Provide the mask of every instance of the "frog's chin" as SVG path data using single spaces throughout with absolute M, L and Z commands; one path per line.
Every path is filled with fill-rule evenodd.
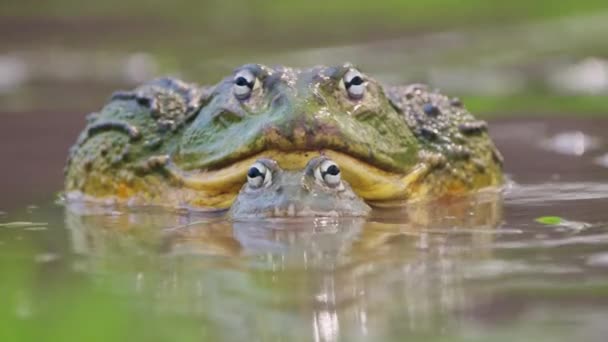
M 343 179 L 349 183 L 357 195 L 367 201 L 403 200 L 408 198 L 415 185 L 426 172 L 428 168 L 425 164 L 421 163 L 413 166 L 406 174 L 402 174 L 386 171 L 343 153 L 332 150 L 306 151 L 293 151 L 287 152 L 275 150 L 268 150 L 239 161 L 220 169 L 201 171 L 187 171 L 170 162 L 166 166 L 167 170 L 172 177 L 183 186 L 199 191 L 211 196 L 229 193 L 236 195 L 246 180 L 247 171 L 255 161 L 261 158 L 267 158 L 275 160 L 283 170 L 302 170 L 312 158 L 323 155 L 333 160 L 340 166 Z

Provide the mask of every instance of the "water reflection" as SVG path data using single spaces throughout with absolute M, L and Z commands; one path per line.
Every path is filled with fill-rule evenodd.
M 421 332 L 440 331 L 458 323 L 456 312 L 483 298 L 483 294 L 469 292 L 465 285 L 468 264 L 491 258 L 494 237 L 502 232 L 496 229 L 502 219 L 501 194 L 494 192 L 441 203 L 422 203 L 398 210 L 378 210 L 371 219 L 324 218 L 293 220 L 265 220 L 234 223 L 224 218 L 146 210 L 122 212 L 119 208 L 93 208 L 82 206 L 69 206 L 66 211 L 66 224 L 70 232 L 73 249 L 80 257 L 75 262 L 75 268 L 89 275 L 101 286 L 112 291 L 136 295 L 142 305 L 153 312 L 195 315 L 204 322 L 218 328 L 226 339 L 244 339 L 252 335 L 275 339 L 311 336 L 317 341 L 331 341 L 364 337 L 399 336 L 399 332 Z

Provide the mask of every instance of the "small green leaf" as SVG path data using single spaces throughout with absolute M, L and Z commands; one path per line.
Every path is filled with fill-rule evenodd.
M 543 216 L 535 219 L 536 222 L 547 225 L 557 225 L 561 224 L 566 221 L 562 218 L 557 216 Z

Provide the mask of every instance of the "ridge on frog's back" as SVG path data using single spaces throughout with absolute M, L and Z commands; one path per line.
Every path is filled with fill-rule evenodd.
M 128 92 L 116 92 L 102 110 L 89 116 L 88 123 L 71 151 L 66 168 L 66 190 L 69 199 L 81 194 L 92 200 L 113 200 L 130 203 L 215 209 L 229 208 L 244 183 L 250 166 L 260 158 L 271 158 L 285 171 L 302 170 L 312 158 L 323 155 L 340 165 L 342 176 L 358 196 L 372 204 L 388 204 L 400 201 L 456 195 L 502 184 L 502 159 L 487 133 L 487 123 L 475 119 L 458 99 L 449 98 L 422 85 L 384 86 L 349 64 L 336 67 L 315 67 L 308 69 L 244 65 L 214 86 L 202 87 L 167 78 L 155 80 Z

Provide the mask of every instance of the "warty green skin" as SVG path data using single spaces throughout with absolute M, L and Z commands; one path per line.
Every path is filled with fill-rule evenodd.
M 234 71 L 249 70 L 257 77 L 256 87 L 247 101 L 239 100 L 233 93 L 234 81 L 231 75 L 217 85 L 208 104 L 203 107 L 195 120 L 185 130 L 174 158 L 175 163 L 185 170 L 212 168 L 226 165 L 263 151 L 273 149 L 284 151 L 330 149 L 342 152 L 383 168 L 398 171 L 405 171 L 416 161 L 418 149 L 417 141 L 400 114 L 390 103 L 380 84 L 369 78 L 365 95 L 362 99 L 354 101 L 348 95 L 342 82 L 343 75 L 353 67 L 349 64 L 339 67 L 317 67 L 304 70 L 284 67 L 271 68 L 259 65 L 246 65 Z
M 421 85 L 399 86 L 384 86 L 365 74 L 365 94 L 356 100 L 348 96 L 342 77 L 354 66 L 348 64 L 336 67 L 319 66 L 308 69 L 299 69 L 252 64 L 243 66 L 214 86 L 198 86 L 167 78 L 152 81 L 128 92 L 117 92 L 102 110 L 89 116 L 87 125 L 71 150 L 66 168 L 66 193 L 82 194 L 93 200 L 117 200 L 131 203 L 220 209 L 228 207 L 241 187 L 234 183 L 203 193 L 175 175 L 175 169 L 185 174 L 219 171 L 247 158 L 262 155 L 267 151 L 279 151 L 295 153 L 337 151 L 384 172 L 405 176 L 413 169 L 422 165 L 426 171 L 399 200 L 464 192 L 502 184 L 502 158 L 488 136 L 485 122 L 477 120 L 466 110 L 461 102 Z M 251 96 L 239 100 L 234 93 L 234 74 L 247 69 L 257 78 Z M 211 196 L 223 197 L 218 203 L 206 201 Z M 359 193 L 358 184 L 351 182 L 355 192 Z
M 286 171 L 281 169 L 275 161 L 268 159 L 257 160 L 267 167 L 272 174 L 271 181 L 266 185 L 255 187 L 248 183 L 244 184 L 230 210 L 229 215 L 234 219 L 266 218 L 275 217 L 311 217 L 320 216 L 343 217 L 358 217 L 367 216 L 371 210 L 364 200 L 355 194 L 349 184 L 341 179 L 340 185 L 330 186 L 314 175 L 315 171 L 326 158 L 321 156 L 311 160 L 302 171 Z

